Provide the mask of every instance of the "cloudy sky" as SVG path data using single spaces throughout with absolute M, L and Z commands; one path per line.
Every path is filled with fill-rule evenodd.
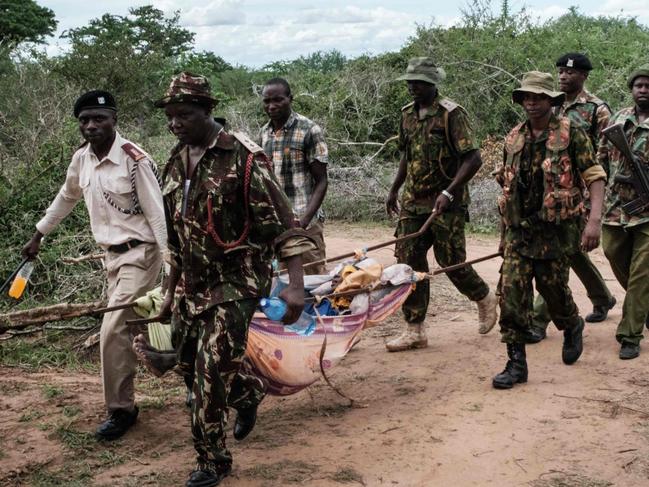
M 414 32 L 417 24 L 435 23 L 449 25 L 457 21 L 468 4 L 468 0 L 329 0 L 325 2 L 298 0 L 121 0 L 99 1 L 76 0 L 35 0 L 40 4 L 53 10 L 59 23 L 59 30 L 48 46 L 49 54 L 56 54 L 67 47 L 58 37 L 65 29 L 81 26 L 105 13 L 125 15 L 130 7 L 150 4 L 166 12 L 180 10 L 182 26 L 196 33 L 196 48 L 211 51 L 231 63 L 257 67 L 278 60 L 288 60 L 320 50 L 337 49 L 347 56 L 352 57 L 365 53 L 372 54 L 398 49 Z M 509 3 L 514 12 L 524 7 L 536 17 L 543 19 L 560 16 L 567 11 L 566 5 L 576 5 L 582 13 L 593 15 L 631 16 L 649 25 L 649 11 L 646 0 L 576 0 L 567 2 L 558 0 L 513 0 Z M 498 8 L 500 0 L 493 0 L 492 4 Z

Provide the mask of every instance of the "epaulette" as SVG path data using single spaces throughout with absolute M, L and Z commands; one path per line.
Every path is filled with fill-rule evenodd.
M 132 143 L 125 143 L 120 147 L 135 161 L 139 161 L 147 157 L 147 155 Z
M 263 149 L 251 139 L 243 132 L 232 132 L 231 134 L 250 152 L 255 155 L 263 154 Z
M 401 108 L 401 111 L 404 111 L 410 108 L 415 105 L 413 104 L 415 103 L 414 101 L 407 104 Z
M 443 98 L 439 100 L 439 105 L 449 112 L 451 112 L 461 106 L 456 103 L 446 98 Z

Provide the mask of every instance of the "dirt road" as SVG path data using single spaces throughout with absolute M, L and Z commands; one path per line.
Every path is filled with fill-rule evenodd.
M 232 444 L 235 461 L 233 473 L 222 485 L 247 487 L 295 484 L 313 486 L 359 485 L 372 486 L 468 486 L 597 487 L 604 486 L 637 487 L 649 485 L 649 353 L 645 350 L 638 359 L 626 362 L 618 360 L 614 331 L 622 309 L 616 306 L 605 323 L 586 326 L 584 355 L 573 367 L 561 363 L 561 333 L 551 327 L 547 341 L 528 347 L 529 382 L 510 391 L 495 391 L 490 378 L 504 367 L 505 352 L 496 329 L 486 336 L 478 336 L 475 306 L 459 294 L 443 275 L 432 282 L 433 293 L 428 320 L 429 348 L 396 354 L 385 353 L 384 341 L 402 329 L 400 312 L 378 327 L 366 331 L 360 343 L 331 374 L 333 382 L 366 407 L 352 407 L 321 382 L 301 393 L 285 398 L 270 397 L 262 404 L 257 428 L 243 443 Z M 139 425 L 120 442 L 107 446 L 96 444 L 89 434 L 102 416 L 100 381 L 95 374 L 53 370 L 34 373 L 15 368 L 1 368 L 0 373 L 0 485 L 103 485 L 107 486 L 182 485 L 194 463 L 180 381 L 173 376 L 160 381 L 141 373 L 138 382 L 138 400 L 142 408 Z M 328 252 L 332 255 L 391 237 L 390 229 L 329 224 Z M 495 251 L 495 238 L 471 237 L 469 244 L 469 259 Z M 624 296 L 599 249 L 593 254 L 619 303 Z M 497 281 L 500 259 L 477 264 L 476 269 L 494 287 Z M 573 290 L 580 309 L 586 312 L 591 309 L 582 286 L 573 275 Z M 390 250 L 373 254 L 385 263 L 394 261 Z

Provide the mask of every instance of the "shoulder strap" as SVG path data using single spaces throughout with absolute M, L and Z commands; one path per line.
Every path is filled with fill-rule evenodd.
M 449 125 L 449 113 L 459 107 L 459 105 L 452 101 L 446 98 L 439 99 L 439 105 L 444 109 L 443 118 L 445 138 L 448 146 L 455 157 L 458 157 L 458 152 L 450 136 Z
M 443 98 L 439 100 L 439 104 L 448 112 L 450 112 L 461 106 L 456 103 L 446 98 Z
M 251 153 L 256 156 L 261 153 L 263 153 L 263 149 L 251 139 L 243 132 L 238 131 L 231 133 L 235 138 L 238 141 Z
M 412 107 L 412 105 L 413 107 L 415 102 L 414 101 L 404 105 L 401 109 L 401 111 L 404 111 Z
M 590 131 L 591 140 L 595 143 L 599 137 L 599 133 L 597 133 L 597 112 L 601 106 L 606 106 L 611 113 L 610 108 L 607 103 L 601 100 L 596 98 L 593 102 L 595 104 L 595 108 L 594 108 L 591 116 Z M 597 145 L 593 148 L 597 151 Z
M 143 159 L 147 157 L 147 155 L 137 147 L 133 143 L 127 142 L 120 147 L 135 161 L 138 162 Z

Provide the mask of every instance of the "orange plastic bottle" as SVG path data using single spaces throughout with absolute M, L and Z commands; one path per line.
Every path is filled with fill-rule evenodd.
M 11 285 L 8 293 L 10 297 L 16 299 L 20 299 L 23 294 L 30 276 L 33 270 L 33 262 L 28 261 L 20 270 L 14 279 Z

